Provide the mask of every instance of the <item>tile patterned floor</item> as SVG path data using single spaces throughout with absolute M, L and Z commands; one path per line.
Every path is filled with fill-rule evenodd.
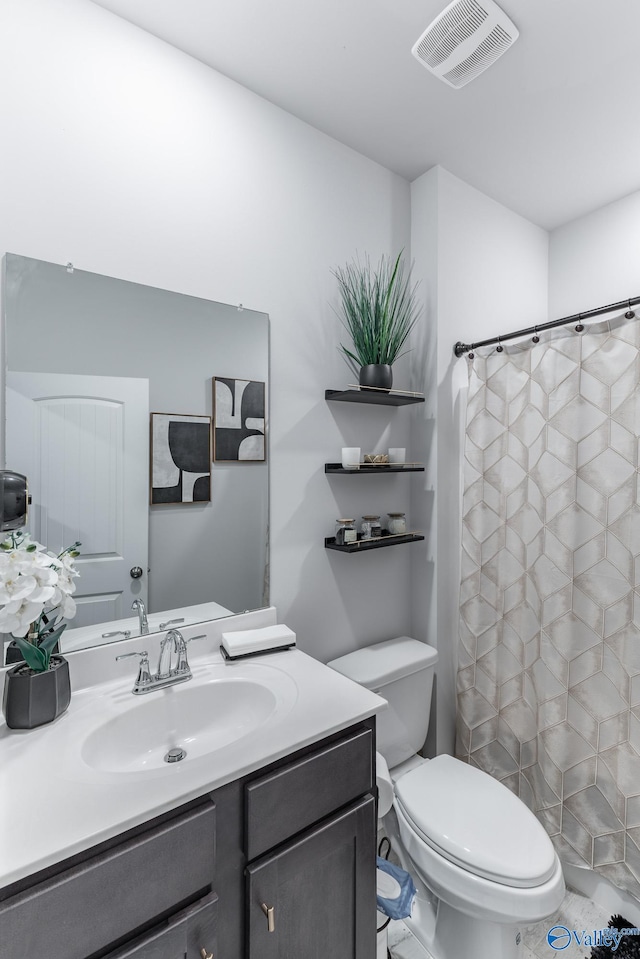
M 558 923 L 570 929 L 587 930 L 606 928 L 610 915 L 592 901 L 572 892 L 567 892 L 560 909 L 552 918 L 523 929 L 524 945 L 522 959 L 551 959 L 559 954 L 548 945 L 546 937 L 548 930 Z M 389 949 L 393 959 L 435 959 L 418 942 L 402 922 L 392 922 L 389 927 Z M 576 947 L 562 954 L 569 959 L 581 959 L 588 954 L 589 949 Z

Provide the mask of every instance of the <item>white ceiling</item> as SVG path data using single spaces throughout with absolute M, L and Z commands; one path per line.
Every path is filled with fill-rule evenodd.
M 240 0 L 92 0 L 102 6 L 174 45 L 291 113 L 411 181 L 437 164 L 534 222 L 549 230 L 640 188 L 639 62 L 640 0 L 498 0 L 521 33 L 513 48 L 476 80 L 456 91 L 432 76 L 410 53 L 413 43 L 449 0 Z

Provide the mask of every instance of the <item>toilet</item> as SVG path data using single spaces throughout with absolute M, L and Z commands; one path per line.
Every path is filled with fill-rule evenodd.
M 428 761 L 417 754 L 426 739 L 437 650 L 404 635 L 351 653 L 327 663 L 335 670 L 381 695 L 390 704 L 377 718 L 378 775 L 382 777 L 379 792 L 379 815 L 401 864 L 412 876 L 418 890 L 411 917 L 403 921 L 434 959 L 517 959 L 522 954 L 521 927 L 547 918 L 560 907 L 565 890 L 560 861 L 542 825 L 520 799 L 491 775 L 445 754 Z

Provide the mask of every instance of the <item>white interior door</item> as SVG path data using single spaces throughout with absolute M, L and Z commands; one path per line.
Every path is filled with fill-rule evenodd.
M 6 467 L 26 474 L 32 499 L 27 528 L 33 537 L 56 554 L 76 540 L 81 543 L 75 596 L 78 606 L 73 628 L 128 617 L 133 598 L 147 599 L 149 484 L 149 392 L 147 379 L 57 374 L 8 372 L 7 381 Z M 142 567 L 143 577 L 134 580 L 130 572 L 133 567 Z

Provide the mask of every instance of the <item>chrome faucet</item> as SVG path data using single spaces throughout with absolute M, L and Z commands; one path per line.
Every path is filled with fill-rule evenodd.
M 133 601 L 131 609 L 133 610 L 137 610 L 138 614 L 140 635 L 147 635 L 149 632 L 149 628 L 146 609 L 144 602 L 138 598 Z
M 117 656 L 116 661 L 133 656 L 140 656 L 139 670 L 132 691 L 136 695 L 142 694 L 190 680 L 192 675 L 187 656 L 187 644 L 195 640 L 206 638 L 206 634 L 200 634 L 185 640 L 178 629 L 170 629 L 160 643 L 160 651 L 157 669 L 155 674 L 151 674 L 149 664 L 148 651 L 132 652 Z M 177 656 L 175 666 L 171 665 L 173 652 Z
M 165 637 L 161 640 L 159 658 L 156 676 L 160 680 L 168 679 L 172 674 L 172 651 L 178 656 L 178 636 L 184 645 L 184 640 L 178 630 L 172 629 L 166 633 Z

